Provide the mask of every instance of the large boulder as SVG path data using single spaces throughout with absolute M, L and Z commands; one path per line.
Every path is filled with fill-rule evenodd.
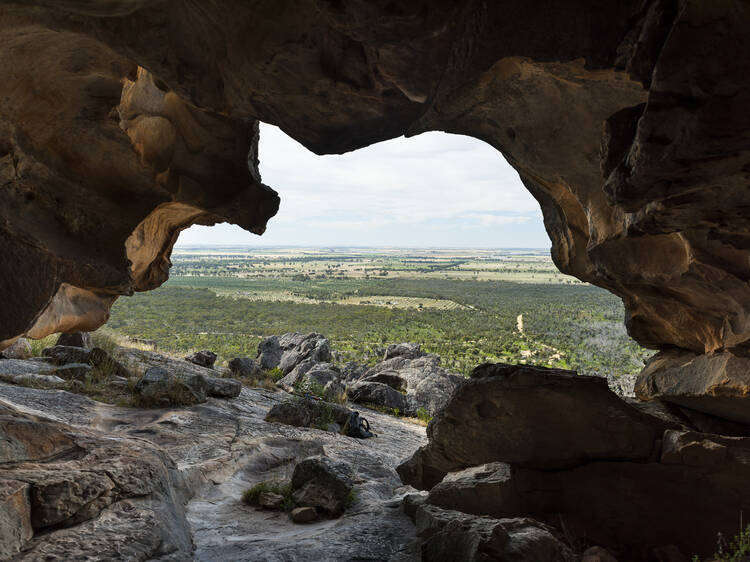
M 530 468 L 557 469 L 576 466 L 587 461 L 611 459 L 645 461 L 655 455 L 655 444 L 665 429 L 680 427 L 662 418 L 650 415 L 617 397 L 608 387 L 605 378 L 580 376 L 576 372 L 521 365 L 485 364 L 476 368 L 470 380 L 459 386 L 444 409 L 438 412 L 427 429 L 429 444 L 419 449 L 412 458 L 398 468 L 403 481 L 418 488 L 433 487 L 449 472 L 494 461 L 499 461 Z
M 509 562 L 573 562 L 578 559 L 569 547 L 565 545 L 559 532 L 547 525 L 529 518 L 496 519 L 470 515 L 429 505 L 424 505 L 418 508 L 416 515 L 417 532 L 424 540 L 422 547 L 422 560 L 426 562 L 488 562 L 494 560 Z
M 642 400 L 661 400 L 718 417 L 750 425 L 750 357 L 736 355 L 728 351 L 709 354 L 698 354 L 676 350 L 660 352 L 649 360 L 645 368 L 638 376 L 635 388 L 636 396 Z
M 185 356 L 185 360 L 191 363 L 204 367 L 209 368 L 213 368 L 217 357 L 215 353 L 209 350 L 200 350 L 186 357 Z
M 314 362 L 326 362 L 332 360 L 329 341 L 321 335 L 316 333 L 303 334 L 295 332 L 285 334 L 281 336 L 271 336 L 261 341 L 258 348 L 258 360 L 262 368 L 267 370 L 275 368 L 279 368 L 285 375 L 289 373 L 298 365 L 308 359 Z
M 352 466 L 342 461 L 335 461 L 323 456 L 315 456 L 304 459 L 295 466 L 291 481 L 292 493 L 292 498 L 298 506 L 309 507 L 314 507 L 332 517 L 339 517 L 348 506 L 353 485 Z
M 328 362 L 319 363 L 312 359 L 306 359 L 299 364 L 288 374 L 279 380 L 277 384 L 282 387 L 287 387 L 298 388 L 304 391 L 309 391 L 322 389 L 330 382 L 340 380 L 342 375 L 338 367 Z
M 229 361 L 228 366 L 229 370 L 234 376 L 246 378 L 258 378 L 263 373 L 257 361 L 246 357 L 237 357 Z
M 56 345 L 59 346 L 67 346 L 78 347 L 86 349 L 91 349 L 93 346 L 92 338 L 89 332 L 76 332 L 62 333 L 58 338 Z
M 353 402 L 369 405 L 383 406 L 392 410 L 397 410 L 402 414 L 413 414 L 405 395 L 386 384 L 379 382 L 371 382 L 363 380 L 352 385 L 347 388 L 347 397 Z
M 390 353 L 386 352 L 387 359 L 377 364 L 363 373 L 352 388 L 364 383 L 377 383 L 389 386 L 397 392 L 405 394 L 406 403 L 398 408 L 413 415 L 420 409 L 432 416 L 443 407 L 453 393 L 465 380 L 462 376 L 450 372 L 440 366 L 441 358 L 434 354 L 423 354 L 417 344 L 397 344 L 389 347 Z M 400 401 L 393 393 L 382 391 L 382 396 L 392 401 Z M 366 401 L 389 407 L 395 407 L 383 402 L 375 402 L 371 396 Z

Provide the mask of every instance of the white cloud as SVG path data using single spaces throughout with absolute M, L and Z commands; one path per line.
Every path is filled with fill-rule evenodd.
M 446 245 L 455 238 L 455 230 L 486 229 L 481 237 L 475 237 L 476 244 L 487 245 L 496 229 L 504 229 L 503 242 L 507 245 L 509 233 L 523 224 L 525 229 L 517 232 L 518 246 L 549 245 L 543 232 L 538 205 L 521 183 L 517 174 L 494 148 L 481 141 L 463 136 L 434 132 L 407 139 L 402 137 L 342 155 L 316 156 L 274 126 L 261 125 L 260 148 L 260 169 L 263 181 L 281 193 L 280 213 L 271 220 L 266 234 L 261 239 L 248 235 L 244 242 L 238 241 L 243 237 L 225 226 L 211 230 L 194 227 L 180 236 L 181 244 L 211 243 L 282 244 L 299 245 L 330 244 L 340 239 L 340 244 L 377 245 L 394 243 L 383 239 L 384 229 L 389 237 L 399 239 L 398 232 L 403 232 L 403 245 L 410 246 L 410 238 L 418 237 L 419 229 L 441 232 L 436 226 L 445 225 L 445 234 L 433 245 Z M 458 245 L 474 245 L 472 239 L 464 237 Z

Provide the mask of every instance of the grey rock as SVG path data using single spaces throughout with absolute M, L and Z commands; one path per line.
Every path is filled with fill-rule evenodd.
M 152 367 L 158 367 L 185 383 L 189 387 L 193 387 L 193 391 L 198 399 L 202 401 L 201 397 L 213 390 L 217 392 L 216 397 L 227 397 L 227 391 L 231 397 L 235 395 L 236 384 L 223 382 L 231 379 L 215 377 L 216 371 L 182 360 L 169 358 L 154 352 L 136 349 L 119 347 L 113 353 L 113 357 L 135 376 L 143 376 Z
M 207 386 L 206 391 L 209 396 L 221 398 L 235 398 L 241 393 L 242 387 L 240 382 L 234 379 L 212 377 L 204 378 Z
M 383 371 L 362 378 L 361 382 L 376 382 L 385 384 L 400 392 L 407 392 L 407 382 L 399 375 L 397 371 Z
M 209 368 L 213 368 L 215 362 L 218 356 L 213 352 L 209 350 L 200 350 L 186 357 L 185 356 L 185 360 L 191 363 L 204 367 Z
M 417 352 L 410 347 L 411 351 L 404 350 L 405 354 L 392 356 L 369 369 L 360 377 L 359 381 L 368 381 L 384 383 L 407 394 L 407 407 L 401 411 L 407 411 L 413 414 L 418 410 L 423 409 L 432 417 L 446 404 L 455 390 L 465 381 L 464 377 L 448 371 L 440 366 L 440 357 L 433 354 L 425 354 L 420 352 L 415 358 L 409 358 Z
M 90 351 L 86 349 L 79 347 L 56 345 L 51 347 L 46 348 L 42 351 L 42 355 L 53 360 L 54 364 L 61 365 L 72 363 L 89 363 Z
M 90 333 L 86 332 L 82 332 L 63 333 L 60 335 L 56 343 L 57 346 L 69 346 L 90 349 L 93 347 L 92 339 Z
M 348 387 L 347 392 L 349 400 L 357 403 L 378 405 L 393 409 L 398 409 L 401 414 L 413 414 L 405 396 L 391 387 L 385 384 L 377 382 L 358 382 Z
M 387 347 L 383 357 L 384 361 L 396 357 L 403 357 L 407 359 L 414 359 L 425 355 L 425 353 L 421 351 L 421 345 L 416 343 L 400 343 L 396 344 L 392 344 Z
M 346 381 L 355 381 L 362 377 L 362 376 L 367 370 L 367 366 L 354 362 L 349 362 L 345 363 L 341 369 L 342 379 Z
M 228 366 L 229 369 L 234 376 L 246 378 L 258 378 L 262 373 L 261 368 L 257 361 L 246 357 L 238 357 L 229 361 Z
M 349 409 L 342 405 L 298 397 L 294 397 L 276 404 L 271 408 L 265 418 L 266 421 L 280 423 L 297 427 L 316 427 L 328 430 L 329 424 L 334 423 L 342 427 L 346 424 L 351 413 Z
M 93 369 L 91 365 L 83 363 L 69 363 L 56 367 L 51 374 L 66 380 L 75 380 L 84 381 L 88 375 L 92 373 Z
M 269 336 L 261 341 L 258 346 L 258 352 L 257 359 L 262 369 L 269 370 L 278 367 L 283 352 L 279 340 L 279 336 Z
M 347 397 L 347 388 L 345 384 L 338 379 L 334 379 L 325 384 L 323 393 L 326 400 L 339 403 L 344 402 Z
M 429 505 L 423 505 L 418 508 L 416 517 L 417 533 L 426 540 L 422 546 L 422 559 L 426 562 L 488 562 L 492 560 L 500 560 L 510 562 L 572 562 L 577 559 L 571 550 L 555 536 L 555 532 L 551 527 L 529 518 L 496 519 L 469 515 L 456 511 L 446 510 Z
M 12 345 L 0 352 L 0 359 L 4 358 L 7 359 L 28 359 L 32 353 L 32 348 L 30 342 L 24 338 L 18 338 Z
M 290 517 L 293 522 L 298 523 L 305 523 L 312 522 L 318 519 L 317 510 L 313 507 L 297 507 L 290 512 Z
M 288 334 L 286 334 L 280 338 L 281 347 L 285 350 L 281 357 L 278 367 L 284 374 L 288 373 L 301 362 L 306 359 L 310 359 L 316 362 L 327 362 L 331 360 L 330 344 L 322 335 L 313 333 L 302 336 L 301 334 L 293 334 L 291 338 L 285 339 Z M 285 344 L 290 341 L 290 345 Z
M 348 499 L 353 486 L 351 465 L 342 461 L 335 461 L 323 456 L 314 456 L 303 460 L 296 465 L 291 479 L 292 497 L 297 505 L 305 507 L 315 507 L 333 517 L 340 516 L 347 507 Z
M 208 386 L 205 378 L 201 375 L 177 377 L 161 367 L 150 367 L 136 385 L 135 389 L 147 402 L 153 405 L 166 405 L 170 406 L 187 405 L 206 401 Z

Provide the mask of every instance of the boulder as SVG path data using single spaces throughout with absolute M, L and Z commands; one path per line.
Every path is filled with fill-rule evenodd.
M 413 414 L 405 395 L 399 392 L 386 384 L 378 382 L 371 382 L 361 381 L 349 386 L 347 390 L 348 399 L 354 402 L 364 404 L 372 404 L 389 408 L 393 410 L 397 410 L 402 414 Z
M 5 359 L 0 361 L 0 378 L 6 380 L 10 380 L 15 376 L 28 374 L 49 375 L 54 370 L 55 366 L 51 362 L 14 359 Z
M 588 548 L 582 553 L 581 562 L 618 562 L 618 560 L 607 550 L 599 546 L 593 546 Z
M 261 341 L 258 348 L 258 360 L 264 370 L 278 368 L 286 375 L 304 360 L 309 359 L 315 362 L 326 362 L 331 360 L 330 344 L 322 335 L 315 333 L 303 334 L 295 332 L 285 334 L 281 336 L 271 336 Z
M 359 379 L 367 370 L 367 366 L 351 361 L 344 364 L 341 368 L 341 375 L 343 380 L 348 381 L 355 381 Z
M 80 449 L 70 435 L 53 424 L 46 424 L 38 423 L 32 416 L 11 415 L 0 408 L 0 463 L 42 462 L 55 458 L 71 455 Z
M 654 457 L 657 442 L 666 428 L 678 429 L 679 425 L 646 413 L 619 398 L 608 388 L 606 380 L 599 377 L 579 376 L 575 372 L 522 365 L 484 364 L 475 369 L 470 380 L 459 386 L 448 403 L 433 419 L 427 429 L 429 443 L 417 451 L 412 458 L 398 468 L 402 481 L 421 489 L 430 488 L 439 482 L 446 473 L 495 461 L 531 468 L 558 469 L 577 466 L 588 461 L 612 459 L 644 461 Z
M 397 344 L 392 344 L 387 347 L 384 354 L 383 359 L 386 360 L 396 357 L 403 357 L 407 359 L 414 359 L 425 355 L 425 353 L 421 351 L 421 345 L 416 343 L 399 343 Z
M 31 386 L 38 386 L 48 388 L 61 388 L 65 386 L 66 381 L 58 376 L 54 375 L 46 375 L 40 374 L 28 373 L 24 374 L 16 375 L 12 377 L 11 382 L 22 385 Z
M 295 466 L 291 481 L 292 491 L 292 498 L 298 506 L 314 507 L 333 517 L 339 517 L 348 506 L 353 485 L 351 465 L 342 461 L 335 461 L 323 456 L 315 456 L 304 459 Z
M 335 423 L 341 427 L 345 426 L 351 413 L 349 409 L 342 405 L 300 397 L 294 397 L 288 400 L 275 404 L 269 411 L 265 418 L 266 421 L 280 423 L 297 427 L 316 427 L 320 429 L 328 429 L 329 424 Z
M 558 538 L 554 529 L 538 521 L 528 518 L 495 519 L 470 515 L 429 505 L 423 505 L 418 508 L 416 516 L 417 533 L 425 540 L 422 546 L 422 560 L 426 562 L 488 562 L 492 560 L 498 560 L 510 562 L 573 562 L 577 559 L 573 552 Z
M 318 519 L 318 515 L 317 510 L 313 507 L 298 507 L 290 511 L 290 517 L 293 522 L 298 523 L 307 523 L 312 522 Z
M 33 536 L 33 529 L 31 523 L 31 505 L 29 499 L 29 487 L 27 483 L 16 480 L 1 479 L 0 484 L 0 559 L 6 560 L 18 553 L 21 549 Z
M 432 416 L 443 407 L 457 387 L 465 381 L 464 377 L 450 372 L 440 366 L 441 358 L 434 354 L 417 353 L 410 347 L 411 351 L 405 350 L 403 355 L 399 354 L 392 356 L 369 369 L 357 380 L 361 382 L 376 382 L 388 385 L 396 390 L 406 394 L 407 406 L 401 411 L 407 411 L 413 414 L 418 410 L 424 410 Z
M 4 358 L 7 359 L 28 359 L 32 353 L 32 347 L 29 341 L 24 338 L 18 338 L 15 342 L 1 352 L 0 353 L 0 359 Z
M 636 396 L 642 400 L 660 400 L 725 419 L 750 425 L 750 357 L 736 355 L 728 351 L 708 354 L 699 354 L 678 350 L 661 351 L 650 359 L 644 369 L 638 376 L 635 388 Z
M 87 349 L 92 349 L 93 345 L 92 339 L 90 333 L 78 331 L 79 332 L 61 333 L 55 345 L 60 346 L 69 346 Z
M 260 377 L 262 373 L 261 368 L 257 361 L 246 357 L 238 357 L 229 361 L 228 366 L 231 374 L 238 377 L 256 379 Z
M 339 403 L 345 402 L 347 398 L 347 386 L 337 378 L 326 383 L 323 389 L 323 396 L 328 401 Z
M 333 364 L 326 362 L 318 362 L 312 359 L 306 359 L 300 363 L 288 374 L 278 381 L 277 385 L 283 388 L 287 387 L 298 388 L 303 391 L 310 391 L 317 390 L 320 394 L 320 390 L 328 383 L 332 381 L 338 381 L 341 377 L 341 371 Z
M 56 365 L 62 365 L 72 363 L 88 363 L 90 358 L 90 351 L 81 347 L 66 346 L 60 345 L 56 345 L 51 347 L 46 348 L 42 351 L 42 355 L 51 359 Z
M 217 357 L 215 353 L 209 350 L 200 350 L 186 357 L 185 356 L 185 360 L 191 363 L 204 367 L 209 368 L 213 368 Z
M 239 380 L 224 378 L 212 377 L 204 378 L 206 385 L 206 391 L 209 396 L 220 398 L 235 398 L 241 393 L 242 385 Z
M 206 401 L 208 386 L 205 378 L 201 375 L 195 375 L 184 377 L 177 377 L 161 367 L 150 367 L 136 385 L 135 389 L 146 406 L 176 406 L 189 405 Z

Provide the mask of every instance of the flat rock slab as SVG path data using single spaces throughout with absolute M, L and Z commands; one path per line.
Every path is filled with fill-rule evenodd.
M 398 468 L 404 483 L 423 489 L 436 485 L 448 472 L 495 461 L 503 462 L 527 468 L 558 469 L 575 466 L 591 460 L 617 459 L 648 460 L 655 452 L 655 446 L 665 429 L 680 426 L 647 414 L 616 396 L 608 387 L 605 378 L 578 376 L 574 372 L 519 365 L 487 364 L 477 368 L 471 379 L 459 387 L 443 410 L 436 415 L 427 430 L 430 443 L 418 451 L 411 460 Z

